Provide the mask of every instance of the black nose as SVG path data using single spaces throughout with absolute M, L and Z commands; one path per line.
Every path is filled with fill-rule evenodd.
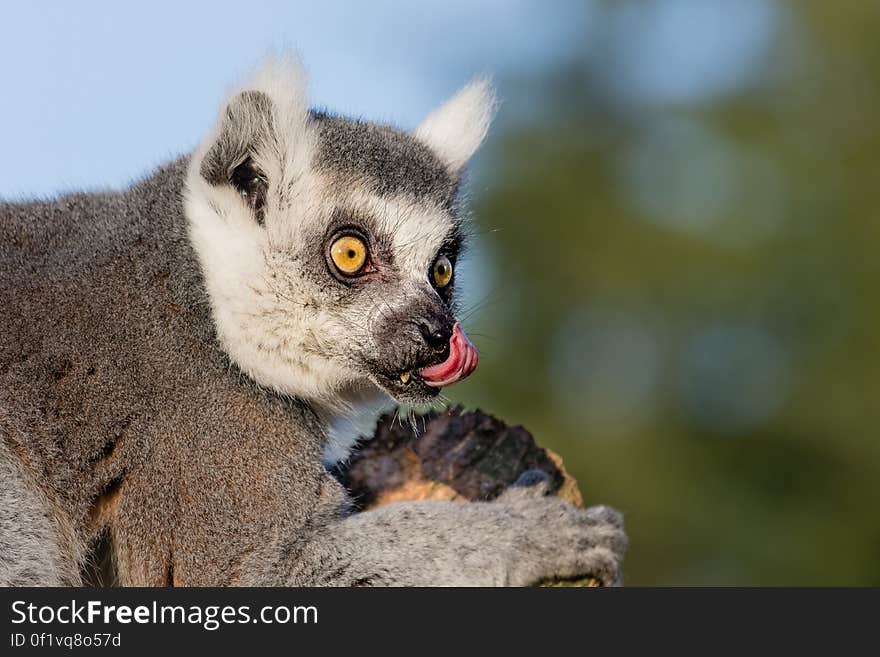
M 452 326 L 449 322 L 440 320 L 422 320 L 419 325 L 421 333 L 425 341 L 431 348 L 439 351 L 445 348 L 449 342 L 453 332 Z

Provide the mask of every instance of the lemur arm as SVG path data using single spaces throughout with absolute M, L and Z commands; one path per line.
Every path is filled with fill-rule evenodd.
M 582 510 L 554 497 L 547 497 L 545 481 L 535 484 L 514 486 L 496 501 L 466 503 L 438 501 L 403 502 L 350 516 L 320 528 L 305 542 L 291 549 L 283 584 L 295 586 L 438 586 L 466 586 L 531 585 L 544 580 L 573 578 L 590 574 L 607 587 L 619 582 L 619 564 L 627 543 L 620 514 L 602 505 Z

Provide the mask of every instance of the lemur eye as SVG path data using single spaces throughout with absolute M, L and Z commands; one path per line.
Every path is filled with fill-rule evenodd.
M 335 240 L 330 247 L 330 255 L 333 262 L 337 269 L 343 274 L 348 276 L 352 276 L 361 272 L 367 260 L 367 247 L 363 240 L 355 236 L 349 235 L 345 235 Z
M 450 283 L 453 273 L 453 269 L 451 261 L 444 255 L 440 255 L 434 263 L 432 270 L 433 279 L 437 288 L 444 288 Z

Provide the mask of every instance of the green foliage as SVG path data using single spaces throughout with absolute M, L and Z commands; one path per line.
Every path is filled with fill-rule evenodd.
M 747 84 L 696 102 L 650 102 L 622 98 L 607 82 L 605 44 L 596 40 L 614 17 L 613 3 L 601 7 L 567 64 L 506 85 L 504 118 L 523 103 L 538 110 L 503 124 L 485 155 L 473 188 L 478 242 L 474 257 L 490 274 L 492 293 L 467 323 L 484 355 L 479 372 L 452 396 L 529 427 L 539 440 L 562 455 L 590 503 L 608 503 L 625 511 L 633 545 L 625 569 L 630 585 L 880 584 L 880 516 L 876 508 L 880 483 L 880 299 L 880 4 L 873 2 L 832 3 L 812 0 L 776 4 L 774 32 Z M 622 3 L 639 12 L 656 3 Z

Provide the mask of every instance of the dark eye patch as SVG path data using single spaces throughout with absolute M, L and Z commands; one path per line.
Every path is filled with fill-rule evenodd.
M 375 220 L 371 215 L 344 207 L 337 207 L 333 212 L 322 242 L 327 244 L 334 235 L 351 231 L 357 235 L 368 244 L 371 256 L 382 269 L 388 268 L 393 262 L 392 236 L 384 232 L 381 228 L 381 223 Z
M 257 221 L 261 226 L 264 222 L 265 207 L 268 185 L 266 178 L 251 157 L 247 157 L 244 161 L 233 169 L 229 177 L 230 183 L 239 193 L 248 205 L 254 212 Z

